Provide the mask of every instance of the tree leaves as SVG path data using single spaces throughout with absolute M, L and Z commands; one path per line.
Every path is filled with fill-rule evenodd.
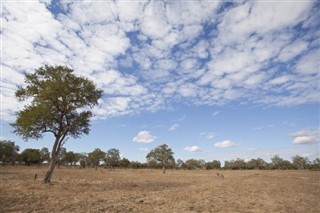
M 97 89 L 93 82 L 83 77 L 78 77 L 73 74 L 73 70 L 65 66 L 52 66 L 46 65 L 36 70 L 34 74 L 26 74 L 26 81 L 27 86 L 25 88 L 21 87 L 16 91 L 16 97 L 21 101 L 30 98 L 32 103 L 26 106 L 22 111 L 18 112 L 16 122 L 12 124 L 15 133 L 21 136 L 26 140 L 30 138 L 38 139 L 42 137 L 43 133 L 49 132 L 53 133 L 55 137 L 62 137 L 62 133 L 69 135 L 75 138 L 89 133 L 89 122 L 92 114 L 89 110 L 85 110 L 87 106 L 91 108 L 98 103 L 98 99 L 102 96 L 102 91 Z M 67 132 L 63 131 L 68 128 Z
M 174 161 L 173 154 L 174 154 L 172 150 L 165 144 L 163 144 L 154 149 L 149 152 L 146 158 L 147 158 L 148 161 L 153 160 L 155 160 L 162 163 L 166 164 L 168 162 L 172 162 Z

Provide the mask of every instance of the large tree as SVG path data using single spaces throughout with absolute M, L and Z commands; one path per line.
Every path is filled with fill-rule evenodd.
M 46 65 L 37 69 L 31 74 L 25 74 L 25 79 L 26 87 L 20 87 L 15 94 L 19 101 L 30 99 L 30 104 L 26 105 L 23 110 L 17 112 L 17 119 L 12 125 L 15 133 L 21 136 L 26 140 L 30 138 L 35 139 L 41 139 L 45 133 L 52 133 L 55 138 L 52 149 L 50 162 L 48 171 L 45 176 L 44 183 L 49 183 L 51 179 L 58 157 L 60 149 L 65 142 L 68 136 L 75 138 L 79 137 L 83 134 L 89 134 L 90 118 L 93 115 L 89 109 L 98 104 L 98 100 L 102 95 L 102 91 L 97 89 L 93 82 L 86 78 L 74 75 L 73 70 L 65 66 L 52 66 Z
M 155 160 L 161 164 L 163 169 L 163 174 L 165 174 L 166 167 L 168 164 L 176 162 L 175 161 L 173 155 L 174 154 L 172 150 L 165 144 L 163 144 L 150 151 L 146 157 L 148 161 L 152 161 Z

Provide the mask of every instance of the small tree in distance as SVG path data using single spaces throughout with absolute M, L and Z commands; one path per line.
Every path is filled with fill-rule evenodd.
M 107 151 L 105 158 L 105 164 L 108 165 L 109 165 L 110 169 L 114 170 L 114 167 L 118 165 L 119 165 L 120 159 L 121 161 L 120 154 L 120 153 L 118 149 L 111 149 Z
M 128 159 L 124 158 L 120 160 L 119 165 L 121 168 L 129 168 L 130 166 L 130 161 Z
M 96 168 L 100 165 L 100 161 L 104 160 L 105 158 L 106 153 L 101 150 L 98 148 L 96 148 L 93 152 L 89 153 L 87 158 L 88 164 L 94 166 L 95 168 L 96 171 L 98 169 Z
M 49 148 L 43 147 L 40 151 L 41 159 L 42 164 L 45 160 L 46 161 L 49 162 L 50 160 L 50 153 L 48 149 Z
M 295 156 L 293 156 L 292 159 L 292 166 L 296 169 L 300 170 L 304 170 L 308 168 L 311 163 L 309 162 L 308 158 L 305 158 L 301 156 L 297 155 Z
M 165 174 L 165 172 L 167 164 L 176 162 L 175 161 L 173 155 L 174 154 L 172 150 L 165 144 L 163 144 L 150 151 L 146 157 L 148 161 L 156 160 L 157 161 L 162 165 L 163 170 L 163 174 Z
M 16 134 L 27 140 L 31 138 L 37 140 L 42 138 L 45 133 L 52 133 L 55 138 L 51 153 L 49 167 L 44 179 L 44 183 L 50 183 L 53 172 L 59 156 L 59 152 L 69 135 L 74 138 L 79 138 L 82 134 L 89 134 L 90 118 L 92 115 L 91 111 L 87 110 L 87 107 L 92 107 L 98 104 L 98 100 L 102 95 L 102 91 L 97 89 L 93 82 L 86 78 L 82 77 L 78 77 L 73 74 L 73 70 L 65 66 L 50 66 L 46 65 L 36 70 L 34 74 L 26 74 L 25 78 L 26 88 L 20 87 L 15 94 L 19 101 L 30 99 L 32 103 L 25 106 L 23 110 L 17 112 L 17 116 L 16 120 L 12 125 Z
M 265 169 L 267 166 L 267 164 L 263 159 L 259 158 L 257 159 L 252 159 L 247 162 L 247 169 L 256 169 L 254 170 Z
M 41 154 L 39 149 L 26 149 L 20 154 L 20 158 L 25 164 L 25 165 L 29 166 L 33 164 L 37 164 L 40 165 L 42 163 Z

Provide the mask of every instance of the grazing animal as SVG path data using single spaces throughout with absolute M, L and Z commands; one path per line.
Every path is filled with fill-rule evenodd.
M 34 181 L 36 181 L 37 177 L 37 172 L 34 177 Z
M 219 174 L 217 171 L 217 176 L 220 178 L 224 179 L 224 175 L 223 174 Z

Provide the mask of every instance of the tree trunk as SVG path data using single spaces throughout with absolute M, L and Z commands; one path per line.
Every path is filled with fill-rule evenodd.
M 165 174 L 165 166 L 163 164 L 163 174 Z
M 59 132 L 56 134 L 55 135 L 55 140 L 51 153 L 51 159 L 50 164 L 48 170 L 44 179 L 44 183 L 50 183 L 55 166 L 58 161 L 59 153 L 63 142 L 68 132 L 69 128 L 68 126 L 63 126 L 61 121 Z
M 53 157 L 50 162 L 48 170 L 44 179 L 44 183 L 47 184 L 45 183 L 49 183 L 51 182 L 51 178 L 56 164 L 56 157 Z
M 58 167 L 59 165 L 58 159 L 61 146 L 61 143 L 65 136 L 66 135 L 64 135 L 61 140 L 61 137 L 56 137 L 56 139 L 51 152 L 51 157 L 49 166 L 48 170 L 44 179 L 44 183 L 50 183 L 51 181 L 52 175 L 56 164 L 58 163 Z

